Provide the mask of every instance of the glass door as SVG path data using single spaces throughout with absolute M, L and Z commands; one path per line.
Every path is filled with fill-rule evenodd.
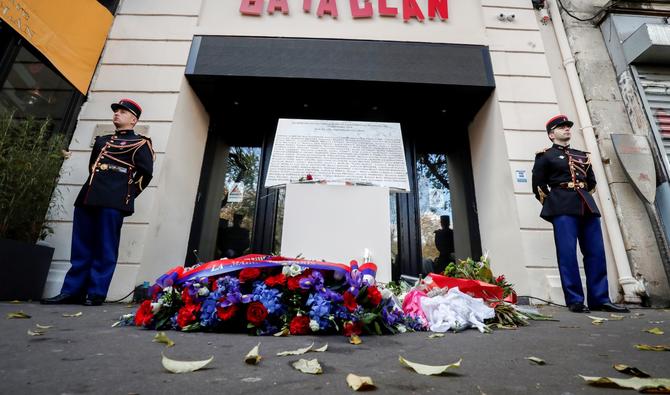
M 228 151 L 227 162 L 223 192 L 221 196 L 217 232 L 215 257 L 235 258 L 249 253 L 254 229 L 254 220 L 256 205 L 259 176 L 259 170 L 261 147 L 230 147 Z

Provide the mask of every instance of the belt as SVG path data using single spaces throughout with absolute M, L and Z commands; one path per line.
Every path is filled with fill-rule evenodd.
M 103 171 L 108 171 L 106 170 L 114 171 L 126 174 L 128 173 L 128 169 L 125 167 L 112 164 L 105 164 L 97 163 L 97 168 Z
M 563 182 L 558 185 L 560 188 L 569 189 L 585 189 L 586 187 L 586 183 L 582 181 L 577 182 L 573 182 L 571 181 L 569 182 Z

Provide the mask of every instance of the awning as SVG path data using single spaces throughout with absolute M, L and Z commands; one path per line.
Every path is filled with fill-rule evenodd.
M 41 52 L 76 89 L 86 94 L 114 16 L 102 5 L 95 0 L 16 0 L 0 2 L 0 17 Z

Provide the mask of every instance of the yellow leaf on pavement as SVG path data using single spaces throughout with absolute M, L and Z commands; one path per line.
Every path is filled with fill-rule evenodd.
M 81 312 L 76 312 L 78 313 L 66 314 L 68 313 L 63 313 L 62 316 L 65 317 L 79 317 L 83 315 L 83 313 Z
M 261 343 L 259 342 L 256 346 L 249 351 L 245 357 L 245 363 L 255 365 L 259 363 L 262 358 L 259 354 L 259 347 Z
M 18 311 L 20 312 L 11 312 L 7 314 L 7 319 L 28 319 L 32 317 L 22 311 Z
M 304 373 L 313 374 L 319 374 L 323 373 L 322 368 L 317 359 L 308 360 L 304 359 L 300 359 L 291 365 L 296 369 Z
M 635 346 L 638 350 L 651 351 L 670 351 L 670 345 L 654 345 L 640 344 L 636 344 Z
M 53 327 L 52 325 L 46 325 L 36 324 L 36 327 L 39 329 L 49 329 Z
M 367 376 L 359 376 L 351 373 L 347 375 L 346 380 L 349 386 L 355 391 L 359 391 L 359 390 L 363 391 L 372 389 L 376 388 L 371 378 Z
M 284 337 L 289 335 L 290 334 L 290 330 L 287 328 L 285 328 L 281 330 L 281 331 L 274 334 L 273 335 L 273 336 L 278 337 Z
M 607 377 L 592 377 L 579 375 L 588 383 L 595 385 L 611 386 L 613 385 L 625 388 L 634 389 L 640 392 L 656 392 L 661 391 L 668 393 L 670 389 L 670 379 L 666 378 L 641 378 L 635 377 L 626 379 L 622 379 Z
M 311 345 L 307 347 L 291 351 L 286 351 L 280 352 L 275 355 L 279 356 L 298 355 L 300 355 L 304 354 L 310 351 L 314 345 L 314 343 L 311 343 Z
M 175 360 L 168 358 L 162 353 L 162 364 L 165 369 L 173 373 L 186 373 L 195 371 L 201 369 L 212 361 L 214 357 L 213 356 L 206 360 L 194 361 L 183 361 Z
M 655 328 L 645 329 L 642 331 L 657 335 L 663 335 L 664 333 L 664 331 L 657 327 L 653 327 Z
M 159 333 L 155 335 L 152 341 L 154 342 L 167 344 L 166 345 L 166 347 L 170 347 L 174 346 L 175 343 L 164 333 L 166 332 L 159 332 Z
M 440 375 L 445 373 L 449 369 L 460 367 L 461 359 L 454 363 L 446 365 L 428 365 L 416 363 L 408 360 L 399 355 L 399 361 L 401 365 L 408 367 L 412 369 L 416 372 L 420 374 L 427 375 Z
M 27 332 L 28 335 L 31 336 L 39 336 L 44 335 L 45 332 L 39 330 L 35 330 L 35 331 L 29 329 Z
M 351 335 L 349 341 L 351 344 L 358 345 L 362 343 L 362 341 L 359 336 L 354 334 L 355 335 Z
M 428 336 L 429 339 L 437 338 L 441 338 L 445 336 L 445 334 L 441 333 L 435 333 Z

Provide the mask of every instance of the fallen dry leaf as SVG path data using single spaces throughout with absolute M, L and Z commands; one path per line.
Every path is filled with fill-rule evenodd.
M 300 355 L 304 354 L 310 351 L 314 345 L 314 343 L 313 342 L 310 346 L 291 351 L 286 351 L 280 352 L 275 355 L 279 356 L 298 355 Z
M 259 347 L 261 343 L 260 342 L 248 352 L 245 357 L 245 363 L 255 365 L 259 363 L 262 358 L 259 354 Z
M 36 327 L 39 329 L 49 329 L 53 327 L 52 325 L 46 325 L 36 324 Z
M 655 328 L 645 329 L 642 331 L 645 332 L 657 335 L 663 335 L 664 333 L 664 331 L 657 327 L 653 327 Z
M 620 315 L 612 313 L 611 315 L 610 313 L 610 319 L 613 320 L 622 320 L 626 317 L 624 315 Z
M 44 335 L 45 332 L 39 330 L 35 330 L 35 331 L 29 329 L 27 332 L 28 335 L 33 336 L 39 336 Z
M 362 343 L 362 341 L 359 336 L 354 334 L 355 335 L 351 335 L 349 341 L 351 344 L 358 345 Z
M 428 336 L 429 339 L 437 338 L 441 338 L 445 336 L 443 333 L 435 333 Z
M 327 351 L 328 347 L 328 346 L 327 342 L 325 345 L 321 347 L 316 349 L 313 349 L 310 351 L 315 352 L 323 352 Z
M 603 317 L 590 316 L 586 316 L 591 319 L 592 319 L 592 324 L 595 325 L 600 325 L 606 321 L 608 321 L 608 319 Z
M 651 351 L 670 351 L 670 345 L 654 345 L 640 344 L 636 344 L 635 346 L 638 350 Z
M 166 347 L 170 347 L 174 346 L 175 343 L 164 333 L 166 332 L 159 332 L 159 333 L 155 335 L 152 341 L 154 342 L 167 344 L 166 345 Z
M 651 377 L 650 375 L 646 373 L 635 367 L 633 367 L 623 364 L 617 364 L 613 365 L 614 369 L 622 373 L 637 377 L 644 378 Z
M 23 303 L 19 300 L 13 300 L 8 303 L 15 304 L 19 304 Z
M 28 319 L 32 317 L 22 311 L 18 311 L 20 312 L 11 312 L 7 314 L 7 319 Z
M 547 363 L 542 359 L 537 357 L 531 356 L 530 357 L 526 357 L 524 358 L 539 365 L 544 365 Z
M 162 353 L 162 364 L 165 369 L 173 373 L 186 373 L 195 371 L 200 369 L 204 367 L 212 361 L 214 357 L 213 356 L 206 360 L 194 361 L 183 361 L 175 360 L 168 358 Z
M 287 328 L 285 328 L 281 330 L 281 331 L 274 334 L 273 335 L 273 336 L 278 337 L 284 337 L 289 335 L 290 334 L 290 330 Z
M 78 317 L 83 315 L 83 313 L 81 312 L 76 312 L 78 313 L 66 314 L 68 313 L 63 313 L 62 316 L 65 317 Z
M 670 379 L 666 378 L 641 378 L 635 377 L 626 379 L 622 379 L 607 377 L 592 377 L 579 375 L 588 383 L 595 385 L 612 386 L 612 385 L 624 388 L 634 389 L 640 392 L 655 392 L 662 391 L 665 393 L 670 393 Z
M 407 360 L 401 356 L 399 356 L 399 361 L 401 365 L 408 367 L 412 369 L 416 372 L 420 374 L 427 375 L 440 375 L 445 373 L 448 369 L 460 367 L 461 359 L 454 363 L 446 365 L 429 365 L 421 364 L 413 362 Z
M 304 373 L 313 374 L 319 374 L 323 373 L 322 368 L 317 359 L 305 360 L 307 359 L 300 359 L 291 365 L 296 369 Z
M 347 375 L 346 380 L 349 386 L 355 391 L 361 391 L 370 390 L 376 388 L 371 378 L 367 376 L 359 376 L 351 373 Z

